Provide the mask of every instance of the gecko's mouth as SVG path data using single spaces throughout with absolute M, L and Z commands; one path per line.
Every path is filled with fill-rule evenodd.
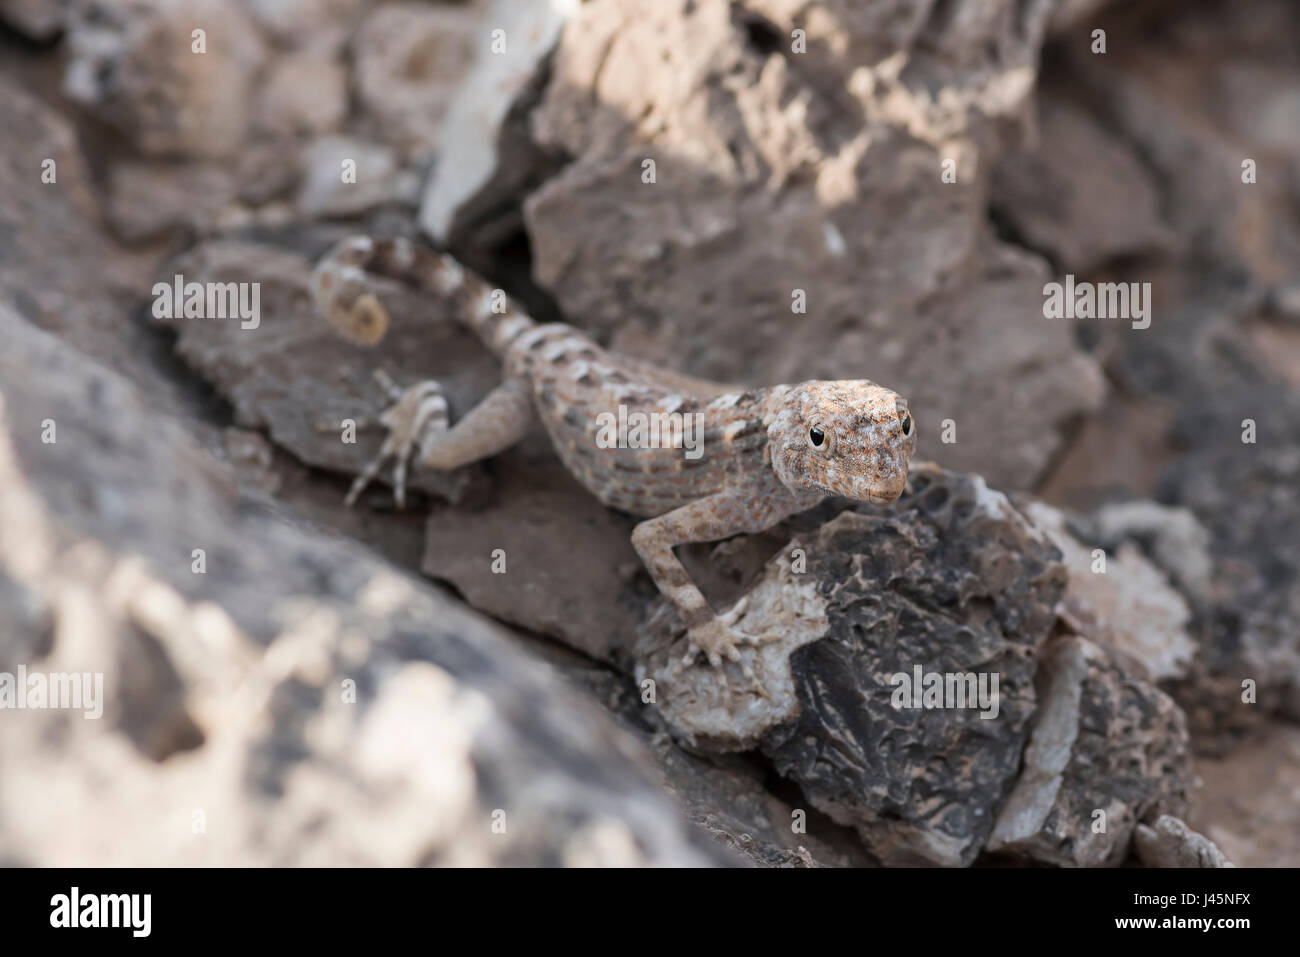
M 832 494 L 844 496 L 875 505 L 889 505 L 900 497 L 905 487 L 905 482 L 900 482 L 896 488 L 881 489 L 880 485 L 865 476 L 856 474 L 847 481 L 839 481 L 828 483 L 823 486 Z

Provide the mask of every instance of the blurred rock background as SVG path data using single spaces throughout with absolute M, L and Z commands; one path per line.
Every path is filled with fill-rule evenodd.
M 1300 9 L 1287 0 L 1171 1 L 487 0 L 0 0 L 0 670 L 103 671 L 109 700 L 102 722 L 60 712 L 0 712 L 0 843 L 9 864 L 963 864 L 1300 863 Z M 627 539 L 633 520 L 599 507 L 563 472 L 540 436 L 489 464 L 421 480 L 421 507 L 399 514 L 379 487 L 353 513 L 340 507 L 348 476 L 375 451 L 378 435 L 347 446 L 317 425 L 381 409 L 375 367 L 404 383 L 439 377 L 459 415 L 496 383 L 495 362 L 430 303 L 393 289 L 393 330 L 373 351 L 351 347 L 311 314 L 310 265 L 336 238 L 359 231 L 423 237 L 483 272 L 544 319 L 564 319 L 617 349 L 696 376 L 759 385 L 817 377 L 872 377 L 908 395 L 922 428 L 918 457 L 938 462 L 891 508 L 829 503 L 766 534 L 682 551 L 718 608 L 750 592 L 757 623 L 779 623 L 789 640 L 758 663 L 769 703 L 728 706 L 706 671 L 675 679 L 665 665 L 672 628 Z M 893 711 L 884 678 L 914 662 L 1004 675 L 1002 717 Z M 261 284 L 262 323 L 152 319 L 151 288 L 175 276 Z M 1064 278 L 1153 284 L 1152 324 L 1043 318 L 1043 284 Z M 510 556 L 506 577 L 489 571 L 495 548 Z M 810 556 L 805 578 L 790 569 L 797 548 Z

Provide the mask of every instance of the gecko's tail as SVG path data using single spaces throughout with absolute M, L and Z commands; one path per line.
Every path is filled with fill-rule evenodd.
M 494 353 L 502 356 L 513 340 L 536 324 L 500 290 L 494 288 L 450 257 L 404 238 L 379 239 L 358 235 L 340 241 L 316 265 L 310 285 L 318 309 L 335 328 L 354 341 L 369 345 L 379 342 L 386 333 L 390 320 L 375 288 L 373 276 L 396 280 L 429 292 L 430 298 L 451 307 L 452 317 L 473 330 Z

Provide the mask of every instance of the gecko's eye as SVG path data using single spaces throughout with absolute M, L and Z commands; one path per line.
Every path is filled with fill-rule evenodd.
M 901 430 L 904 437 L 910 436 L 912 432 L 913 422 L 909 412 L 904 412 L 901 422 Z
M 813 446 L 819 448 L 823 446 L 825 440 L 825 436 L 822 430 L 814 427 L 809 430 L 809 440 Z

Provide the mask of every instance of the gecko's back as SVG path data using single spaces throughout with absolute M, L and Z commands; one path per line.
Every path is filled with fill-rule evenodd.
M 761 472 L 766 437 L 756 393 L 729 393 L 718 396 L 696 396 L 645 374 L 638 365 L 603 349 L 575 328 L 564 324 L 535 325 L 511 340 L 502 353 L 507 375 L 528 382 L 538 414 L 566 468 L 602 503 L 641 516 L 659 515 Z

